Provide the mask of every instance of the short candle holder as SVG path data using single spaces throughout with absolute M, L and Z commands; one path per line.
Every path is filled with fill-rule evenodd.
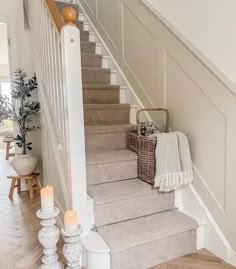
M 81 264 L 82 249 L 82 245 L 80 239 L 80 235 L 82 232 L 82 227 L 79 225 L 74 225 L 76 226 L 66 227 L 61 229 L 61 231 L 62 237 L 65 243 L 63 248 L 63 252 L 65 259 L 66 257 L 67 264 L 66 268 L 69 269 L 81 269 L 80 262 Z
M 57 243 L 60 237 L 60 231 L 58 227 L 56 225 L 56 217 L 59 215 L 60 211 L 59 209 L 55 207 L 55 208 L 44 210 L 41 209 L 37 211 L 36 216 L 41 220 L 40 223 L 42 227 L 38 234 L 38 237 L 39 241 L 43 247 L 43 252 L 42 263 L 40 267 L 38 268 L 43 269 L 62 269 L 63 265 L 58 261 L 57 247 Z

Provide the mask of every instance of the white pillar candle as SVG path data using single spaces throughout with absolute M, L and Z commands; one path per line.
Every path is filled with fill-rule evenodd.
M 76 227 L 78 224 L 78 219 L 77 212 L 75 211 L 67 211 L 64 216 L 64 222 L 65 228 L 66 230 Z
M 54 208 L 54 199 L 53 188 L 52 186 L 48 186 L 46 187 L 41 189 L 40 193 L 41 195 L 41 206 L 42 210 L 48 210 Z

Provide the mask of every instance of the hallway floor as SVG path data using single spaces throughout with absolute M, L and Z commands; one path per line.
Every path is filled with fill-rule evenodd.
M 35 269 L 39 267 L 41 259 L 42 250 L 37 238 L 37 234 L 40 227 L 39 221 L 35 215 L 36 211 L 40 208 L 40 198 L 38 194 L 35 194 L 35 199 L 29 199 L 28 192 L 22 192 L 18 195 L 15 189 L 13 201 L 9 200 L 8 195 L 10 187 L 10 180 L 6 177 L 12 173 L 14 174 L 9 162 L 5 160 L 5 150 L 0 150 L 0 240 L 1 244 L 0 251 L 0 269 Z
M 35 269 L 39 267 L 40 263 L 42 250 L 37 238 L 37 234 L 40 227 L 39 221 L 35 215 L 35 213 L 40 206 L 40 199 L 38 194 L 34 199 L 29 200 L 28 192 L 23 192 L 19 195 L 14 192 L 14 200 L 13 202 L 9 200 L 8 195 L 11 181 L 6 179 L 7 175 L 12 174 L 12 169 L 9 162 L 5 160 L 5 152 L 0 149 L 0 240 L 1 244 L 0 253 L 0 269 Z M 234 267 L 227 265 L 207 251 L 203 250 L 196 254 L 190 255 L 165 264 L 150 268 L 152 269 L 229 269 L 233 269 Z
M 30 200 L 28 196 L 28 192 L 22 192 L 19 196 L 15 190 L 13 201 L 9 200 L 8 195 L 10 187 L 10 180 L 5 178 L 13 172 L 9 162 L 5 160 L 5 151 L 0 150 L 0 223 L 0 239 L 1 243 L 0 254 L 0 268 L 3 269 L 38 268 L 39 260 L 41 253 L 41 248 L 37 240 L 37 232 L 39 228 L 39 222 L 35 215 L 35 213 L 40 206 L 39 196 L 38 195 L 33 199 Z

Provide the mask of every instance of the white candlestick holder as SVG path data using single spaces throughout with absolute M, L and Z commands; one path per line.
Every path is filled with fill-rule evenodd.
M 60 211 L 57 207 L 47 210 L 41 210 L 43 209 L 38 210 L 36 214 L 39 219 L 41 220 L 40 223 L 42 227 L 38 234 L 38 239 L 41 244 L 43 247 L 43 252 L 42 263 L 40 267 L 38 268 L 43 269 L 62 269 L 63 265 L 58 261 L 57 246 L 58 241 L 60 237 L 60 231 L 58 227 L 56 225 L 56 217 L 59 215 Z
M 81 269 L 81 267 L 82 245 L 80 239 L 80 235 L 82 232 L 82 227 L 79 225 L 74 225 L 76 226 L 62 228 L 61 232 L 62 236 L 63 239 L 65 243 L 63 248 L 63 252 L 65 259 L 66 257 L 67 264 L 66 268 L 69 269 Z

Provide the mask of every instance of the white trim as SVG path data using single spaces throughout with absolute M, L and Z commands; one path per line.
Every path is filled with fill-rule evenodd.
M 236 252 L 232 251 L 231 250 L 230 257 L 230 264 L 234 266 L 235 268 L 236 266 Z
M 198 239 L 198 248 L 205 248 L 212 253 L 226 262 L 231 264 L 235 266 L 236 262 L 236 256 L 229 243 L 209 211 L 199 195 L 192 184 L 187 188 L 183 189 L 176 192 L 176 205 L 182 212 L 196 220 L 200 225 L 200 229 L 198 232 L 198 236 L 201 236 Z M 204 231 L 201 230 L 202 226 L 204 227 Z M 204 243 L 202 239 L 202 238 L 204 238 Z
M 88 235 L 89 236 L 83 237 L 82 236 L 81 241 L 86 251 L 85 252 L 86 256 L 84 260 L 86 260 L 86 264 L 85 268 L 92 269 L 102 268 L 103 269 L 110 269 L 110 250 L 106 243 L 105 242 L 97 232 L 95 232 L 91 231 Z

